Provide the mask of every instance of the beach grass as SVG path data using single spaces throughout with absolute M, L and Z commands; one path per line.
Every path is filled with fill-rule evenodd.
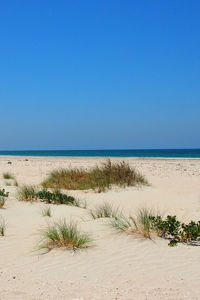
M 48 207 L 41 208 L 41 212 L 42 216 L 43 216 L 46 217 L 44 216 L 51 217 L 52 213 L 51 215 L 51 207 L 50 206 L 46 206 Z
M 0 197 L 0 208 L 3 208 L 6 200 L 5 197 L 1 196 Z
M 12 173 L 6 172 L 4 173 L 3 174 L 3 178 L 6 179 L 15 179 L 14 175 L 10 174 Z
M 37 195 L 36 190 L 34 186 L 25 185 L 21 187 L 20 187 L 18 191 L 18 197 L 20 201 L 24 201 L 31 202 L 37 201 Z
M 151 220 L 152 214 L 152 210 L 150 209 L 144 208 L 140 208 L 137 212 L 136 216 L 134 216 L 130 215 L 129 217 L 122 215 L 122 214 L 115 218 L 111 219 L 110 224 L 113 228 L 119 231 L 130 233 L 136 233 L 146 238 L 151 238 L 151 234 L 152 224 Z
M 147 185 L 148 183 L 144 176 L 139 173 L 135 171 L 135 169 L 131 168 L 129 164 L 123 161 L 116 163 L 112 163 L 111 160 L 108 160 L 100 166 L 101 167 L 97 166 L 89 170 L 74 168 L 76 169 L 65 169 L 57 170 L 52 172 L 47 179 L 42 182 L 42 186 L 46 188 L 60 188 L 70 190 L 85 190 L 92 189 L 98 192 L 103 192 L 107 189 L 111 189 L 113 184 L 124 188 L 128 186 L 143 185 Z
M 67 223 L 65 219 L 64 219 L 54 223 L 53 224 L 49 224 L 41 231 L 42 239 L 40 246 L 40 248 L 47 248 L 50 250 L 54 248 L 58 248 L 63 247 L 67 249 L 70 249 L 75 250 L 79 248 L 84 248 L 88 246 L 88 245 L 92 240 L 89 234 L 85 233 L 81 233 L 78 228 L 77 223 L 71 221 L 71 222 Z
M 4 236 L 5 235 L 6 225 L 5 219 L 2 217 L 0 217 L 0 236 Z
M 90 214 L 93 219 L 102 218 L 116 218 L 118 214 L 118 208 L 112 208 L 114 207 L 110 204 L 108 203 L 104 203 L 92 210 L 90 210 Z

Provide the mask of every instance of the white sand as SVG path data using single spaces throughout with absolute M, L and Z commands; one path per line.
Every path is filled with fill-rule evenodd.
M 46 223 L 48 217 L 42 217 L 40 213 L 41 203 L 34 204 L 19 202 L 16 197 L 17 188 L 13 186 L 6 186 L 2 174 L 7 171 L 15 175 L 19 184 L 38 184 L 54 169 L 68 167 L 90 167 L 104 160 L 103 158 L 41 158 L 27 157 L 28 161 L 25 161 L 25 157 L 0 157 L 0 188 L 5 188 L 10 194 L 4 209 L 0 209 L 0 216 L 4 217 L 8 225 L 6 236 L 0 238 L 0 299 L 38 299 L 63 299 L 67 300 L 76 299 L 105 299 L 200 299 L 200 269 L 199 265 L 200 257 L 200 248 L 196 246 L 179 245 L 173 248 L 168 246 L 168 241 L 157 238 L 151 241 L 124 234 L 118 234 L 108 227 L 104 219 L 92 220 L 85 209 L 61 205 L 51 205 L 52 211 L 52 221 L 64 217 L 68 220 L 77 220 L 82 229 L 91 233 L 94 238 L 93 247 L 74 253 L 66 250 L 56 249 L 43 255 L 34 251 L 39 238 L 37 230 Z M 107 201 L 121 208 L 125 212 L 135 212 L 137 208 L 145 206 L 157 209 L 166 214 L 175 214 L 183 221 L 200 220 L 200 159 L 147 159 L 125 158 L 129 163 L 144 174 L 150 183 L 151 187 L 121 189 L 117 188 L 108 192 L 99 194 L 92 192 L 71 191 L 69 194 L 75 195 L 80 199 L 86 200 L 89 208 L 97 206 L 102 202 Z M 112 161 L 121 160 L 113 157 Z M 13 164 L 8 164 L 9 160 Z

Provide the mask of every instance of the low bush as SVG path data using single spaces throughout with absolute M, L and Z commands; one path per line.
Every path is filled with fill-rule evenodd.
M 90 234 L 82 233 L 79 231 L 76 223 L 71 222 L 67 224 L 65 220 L 62 220 L 58 222 L 50 225 L 49 225 L 41 231 L 42 236 L 42 240 L 40 246 L 40 248 L 47 248 L 50 250 L 57 247 L 63 247 L 67 249 L 70 249 L 75 250 L 79 248 L 83 248 L 88 246 L 88 244 L 92 241 L 89 235 Z
M 181 242 L 186 243 L 190 243 L 193 241 L 197 241 L 200 237 L 200 222 L 196 222 L 192 221 L 188 224 L 182 223 L 178 221 L 176 216 L 169 216 L 169 214 L 165 220 L 163 220 L 161 216 L 151 216 L 152 227 L 157 233 L 160 237 L 168 238 L 170 240 L 169 245 L 170 246 L 175 246 L 179 243 Z
M 52 192 L 48 191 L 47 189 L 43 189 L 43 190 L 38 192 L 37 195 L 38 198 L 44 202 L 48 203 L 57 204 L 73 204 L 75 202 L 75 198 L 71 196 L 69 196 L 60 192 L 61 191 L 57 189 Z
M 1 190 L 0 188 L 0 208 L 3 208 L 4 205 L 7 197 L 8 197 L 9 193 L 4 191 L 6 190 L 4 189 Z
M 4 197 L 8 197 L 9 196 L 9 192 L 5 192 L 5 189 L 0 189 L 0 196 Z
M 79 168 L 73 169 L 53 171 L 50 175 L 42 184 L 44 188 L 61 188 L 71 190 L 85 190 L 92 189 L 98 192 L 103 192 L 107 189 L 111 189 L 112 185 L 117 185 L 122 187 L 140 185 L 146 185 L 148 184 L 144 176 L 137 172 L 129 166 L 129 164 L 125 162 L 113 163 L 109 160 L 100 167 L 96 166 L 96 167 L 90 170 L 78 169 Z

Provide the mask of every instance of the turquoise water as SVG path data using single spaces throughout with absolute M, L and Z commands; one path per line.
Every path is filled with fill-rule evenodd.
M 25 156 L 66 156 L 87 157 L 168 157 L 177 158 L 175 157 L 186 158 L 200 158 L 200 149 L 162 149 L 158 150 L 154 149 L 148 150 L 37 150 L 31 151 L 33 150 L 21 151 L 0 151 L 0 155 L 4 155 Z

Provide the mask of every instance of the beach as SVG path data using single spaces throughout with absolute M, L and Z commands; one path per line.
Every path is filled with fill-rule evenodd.
M 200 258 L 200 247 L 180 244 L 176 247 L 169 247 L 167 240 L 157 237 L 150 239 L 132 235 L 117 233 L 109 227 L 106 219 L 92 219 L 89 213 L 90 210 L 105 202 L 119 208 L 127 214 L 136 212 L 138 208 L 145 207 L 158 211 L 164 215 L 175 215 L 183 222 L 200 221 L 200 159 L 156 158 L 111 158 L 111 162 L 118 162 L 123 160 L 142 174 L 149 182 L 149 186 L 133 187 L 114 187 L 108 191 L 96 194 L 93 190 L 85 191 L 65 191 L 69 194 L 87 203 L 87 209 L 73 206 L 51 204 L 52 215 L 51 219 L 40 215 L 41 208 L 46 204 L 39 202 L 30 203 L 17 200 L 17 186 L 12 185 L 10 181 L 3 178 L 3 173 L 8 172 L 14 175 L 19 187 L 26 184 L 38 186 L 48 176 L 51 171 L 63 168 L 80 168 L 89 169 L 106 161 L 106 158 L 90 157 L 44 157 L 0 156 L 0 189 L 4 188 L 10 194 L 3 209 L 0 209 L 0 215 L 6 220 L 7 228 L 5 236 L 0 238 L 0 299 L 26 299 L 30 300 L 59 299 L 68 300 L 119 299 L 200 299 L 200 288 L 199 284 L 200 272 L 199 264 Z M 56 249 L 44 252 L 38 251 L 37 244 L 40 238 L 39 231 L 47 222 L 58 219 L 75 220 L 82 230 L 90 232 L 94 239 L 92 246 L 75 252 L 62 249 Z

